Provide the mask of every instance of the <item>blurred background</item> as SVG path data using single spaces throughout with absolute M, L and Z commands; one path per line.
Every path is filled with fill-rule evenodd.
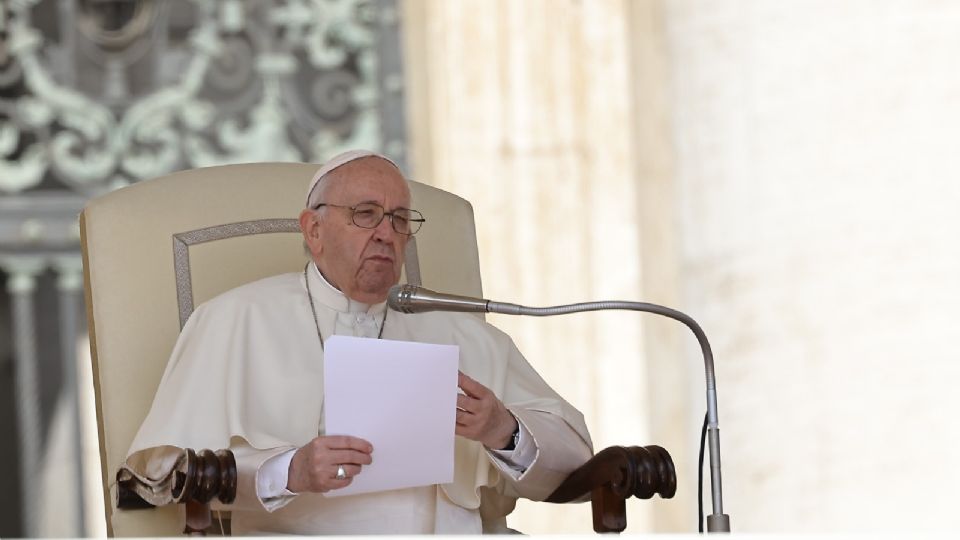
M 646 300 L 674 306 L 697 318 L 713 342 L 717 368 L 725 508 L 736 532 L 946 531 L 956 498 L 960 436 L 952 414 L 960 353 L 951 340 L 960 303 L 960 46 L 960 3 L 947 0 L 222 0 L 4 0 L 0 5 L 0 440 L 0 536 L 102 536 L 105 529 L 88 345 L 84 319 L 77 214 L 91 196 L 176 170 L 223 163 L 261 161 L 321 161 L 345 148 L 373 148 L 394 157 L 412 178 L 460 194 L 475 205 L 485 295 L 532 306 L 602 299 Z M 702 363 L 693 336 L 673 322 L 633 313 L 604 313 L 531 320 L 496 316 L 489 319 L 512 335 L 540 374 L 586 415 L 596 446 L 660 444 L 672 453 L 681 481 L 676 499 L 630 502 L 628 533 L 696 531 L 696 457 L 705 399 Z M 590 532 L 590 507 L 521 502 L 509 524 L 527 533 Z

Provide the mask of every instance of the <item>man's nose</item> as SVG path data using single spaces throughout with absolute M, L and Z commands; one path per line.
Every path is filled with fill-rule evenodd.
M 381 241 L 393 241 L 395 233 L 390 216 L 384 215 L 381 221 L 374 230 L 374 234 L 375 238 Z

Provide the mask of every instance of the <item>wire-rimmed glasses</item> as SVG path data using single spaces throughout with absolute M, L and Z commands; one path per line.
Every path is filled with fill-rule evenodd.
M 398 208 L 390 212 L 385 211 L 383 207 L 376 203 L 366 202 L 351 206 L 339 205 L 327 203 L 321 203 L 315 206 L 314 210 L 327 206 L 346 209 L 351 211 L 352 222 L 359 227 L 369 229 L 374 229 L 380 224 L 384 217 L 389 217 L 393 230 L 400 234 L 413 235 L 419 231 L 422 225 L 426 221 L 421 212 L 412 209 Z

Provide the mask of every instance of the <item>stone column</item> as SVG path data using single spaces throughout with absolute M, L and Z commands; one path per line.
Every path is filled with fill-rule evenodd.
M 64 256 L 55 260 L 54 266 L 58 274 L 57 286 L 59 293 L 60 330 L 63 377 L 62 398 L 71 410 L 73 419 L 72 448 L 70 454 L 73 458 L 74 472 L 74 491 L 77 508 L 75 527 L 79 534 L 85 533 L 84 515 L 84 477 L 82 453 L 82 441 L 80 409 L 78 396 L 77 355 L 76 343 L 80 325 L 79 314 L 82 285 L 82 264 L 80 256 Z
M 659 0 L 628 2 L 630 86 L 633 107 L 632 122 L 632 165 L 637 188 L 637 196 L 641 287 L 640 298 L 686 311 L 690 308 L 681 299 L 679 274 L 676 183 L 674 173 L 668 55 L 663 1 Z M 687 532 L 695 530 L 697 440 L 705 408 L 705 386 L 703 364 L 684 353 L 697 350 L 695 338 L 684 326 L 670 319 L 648 315 L 642 321 L 649 399 L 650 442 L 668 449 L 679 471 L 677 495 L 670 501 L 653 501 L 652 530 L 658 532 Z M 710 482 L 705 479 L 705 499 L 708 509 Z M 714 337 L 710 328 L 705 328 L 708 337 Z
M 643 299 L 639 195 L 631 95 L 629 2 L 622 0 L 567 2 L 540 0 L 514 2 L 414 0 L 403 4 L 408 99 L 410 104 L 410 152 L 417 179 L 456 193 L 470 201 L 475 211 L 485 296 L 534 306 L 613 298 Z M 553 387 L 584 412 L 595 446 L 650 444 L 649 419 L 661 413 L 651 401 L 644 323 L 652 318 L 637 314 L 609 312 L 542 319 L 492 316 L 487 319 L 514 337 L 527 359 Z M 521 501 L 507 523 L 527 533 L 586 533 L 592 531 L 589 505 L 554 506 Z M 628 533 L 650 531 L 653 503 L 632 499 L 628 504 Z
M 37 367 L 38 361 L 37 353 L 34 296 L 37 275 L 44 269 L 44 261 L 29 257 L 12 257 L 0 261 L 0 265 L 9 274 L 7 289 L 11 297 L 12 307 L 13 342 L 16 376 L 16 401 L 19 429 L 20 455 L 22 490 L 23 533 L 25 537 L 35 536 L 38 529 L 39 478 L 41 450 L 41 417 Z

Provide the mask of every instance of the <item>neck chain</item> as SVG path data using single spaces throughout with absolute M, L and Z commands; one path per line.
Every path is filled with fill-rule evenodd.
M 304 268 L 304 277 L 308 298 L 316 328 L 319 341 L 322 351 L 324 348 L 324 340 L 321 333 L 317 315 L 309 283 L 308 270 L 310 264 L 309 260 Z M 381 339 L 383 334 L 387 313 L 387 309 L 385 308 L 380 327 L 377 339 Z

